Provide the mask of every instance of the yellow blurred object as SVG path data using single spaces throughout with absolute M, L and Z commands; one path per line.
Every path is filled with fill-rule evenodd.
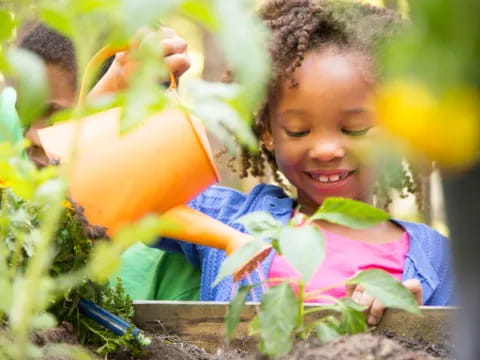
M 419 153 L 436 161 L 441 166 L 446 168 L 459 169 L 468 167 L 475 163 L 480 157 L 480 95 L 472 89 L 462 88 L 448 90 L 440 97 L 436 97 L 426 85 L 416 81 L 396 80 L 385 83 L 379 89 L 376 100 L 379 118 L 389 131 L 405 140 Z

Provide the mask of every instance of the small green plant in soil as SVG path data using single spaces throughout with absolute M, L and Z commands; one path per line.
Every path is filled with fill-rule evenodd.
M 317 219 L 357 229 L 370 227 L 390 218 L 386 213 L 365 203 L 343 198 L 328 198 L 312 216 L 308 217 L 298 214 L 292 218 L 285 227 L 267 213 L 253 213 L 243 217 L 238 220 L 256 239 L 233 254 L 222 264 L 216 283 L 230 274 L 247 259 L 258 251 L 264 243 L 262 239 L 270 238 L 274 249 L 286 258 L 289 262 L 300 274 L 300 279 L 275 279 L 273 286 L 268 287 L 261 301 L 257 315 L 250 321 L 250 335 L 260 335 L 259 350 L 270 357 L 285 355 L 291 350 L 294 338 L 306 339 L 312 332 L 316 333 L 321 342 L 327 342 L 341 335 L 361 333 L 367 330 L 366 319 L 364 315 L 365 307 L 358 304 L 348 297 L 338 299 L 323 294 L 328 288 L 306 292 L 305 287 L 317 268 L 322 264 L 325 254 L 324 236 L 320 227 L 314 223 Z M 367 292 L 388 307 L 393 307 L 416 313 L 420 311 L 412 293 L 399 282 L 387 273 L 378 269 L 371 269 L 360 272 L 344 283 L 360 286 Z M 247 286 L 242 286 L 230 304 L 225 318 L 227 340 L 231 339 L 234 331 L 240 320 L 240 315 L 249 291 L 260 283 Z M 306 315 L 330 310 L 332 314 L 308 323 L 305 320 Z M 313 307 L 305 307 L 305 303 L 311 298 L 324 299 L 326 304 Z M 296 284 L 297 294 L 292 289 L 291 284 Z

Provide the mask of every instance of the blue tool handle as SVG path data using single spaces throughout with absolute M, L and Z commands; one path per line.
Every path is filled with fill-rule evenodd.
M 117 335 L 124 335 L 131 326 L 129 323 L 107 311 L 101 307 L 89 300 L 84 299 L 80 299 L 78 306 L 81 313 L 91 319 L 108 329 Z M 136 327 L 133 327 L 132 333 L 136 338 L 139 334 L 141 330 Z

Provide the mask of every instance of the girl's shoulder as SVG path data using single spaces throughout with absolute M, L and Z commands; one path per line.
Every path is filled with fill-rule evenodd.
M 436 230 L 425 224 L 407 221 L 397 220 L 391 220 L 395 223 L 401 226 L 409 235 L 411 239 L 418 240 L 425 243 L 426 246 L 431 242 L 435 243 L 442 242 L 448 242 L 447 238 Z

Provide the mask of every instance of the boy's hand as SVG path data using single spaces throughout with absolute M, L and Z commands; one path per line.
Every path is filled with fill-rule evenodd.
M 361 286 L 351 285 L 346 285 L 346 295 L 350 297 L 359 304 L 368 307 L 365 311 L 365 315 L 367 319 L 368 325 L 376 325 L 380 321 L 382 317 L 386 307 L 381 303 L 377 300 L 368 294 Z M 418 305 L 422 305 L 422 288 L 420 282 L 416 279 L 409 279 L 402 284 L 409 289 L 414 295 L 418 304 Z
M 142 34 L 143 41 L 149 37 L 154 39 L 160 33 L 162 40 L 160 40 L 164 56 L 163 60 L 165 63 L 169 72 L 173 73 L 176 78 L 180 77 L 183 73 L 189 69 L 190 65 L 190 59 L 187 52 L 187 44 L 185 40 L 176 34 L 173 29 L 163 27 L 157 32 L 153 32 Z M 106 93 L 111 93 L 125 89 L 128 85 L 133 73 L 137 69 L 137 64 L 127 50 L 116 54 L 113 62 L 105 74 L 94 87 L 89 94 L 90 99 Z M 138 46 L 138 42 L 132 46 Z

